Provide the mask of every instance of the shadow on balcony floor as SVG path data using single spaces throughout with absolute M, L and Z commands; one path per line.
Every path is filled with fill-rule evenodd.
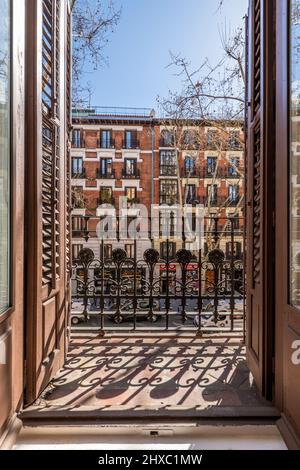
M 260 399 L 259 394 L 245 360 L 245 348 L 238 338 L 227 338 L 201 339 L 193 337 L 166 337 L 137 336 L 100 338 L 96 335 L 78 333 L 73 335 L 66 364 L 36 403 L 23 413 L 32 418 L 46 414 L 56 418 L 74 417 L 79 419 L 87 416 L 97 418 L 160 417 L 183 417 L 187 418 L 204 417 L 221 417 L 274 416 L 274 410 L 269 403 Z

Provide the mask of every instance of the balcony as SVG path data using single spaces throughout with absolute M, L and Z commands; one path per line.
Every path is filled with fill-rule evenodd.
M 174 165 L 161 165 L 160 168 L 160 176 L 172 177 L 176 177 L 177 175 L 177 167 Z
M 85 179 L 86 177 L 86 172 L 85 168 L 81 169 L 83 170 L 77 171 L 72 170 L 71 177 L 75 179 Z
M 129 171 L 128 169 L 124 168 L 122 170 L 122 178 L 127 179 L 139 179 L 140 177 L 140 170 L 137 168 L 132 169 Z
M 205 206 L 208 206 L 208 203 L 209 201 L 210 207 L 221 207 L 229 205 L 226 203 L 227 199 L 226 197 L 217 197 L 219 196 L 209 198 L 208 196 L 201 196 L 197 199 L 199 200 L 199 204 L 201 204 Z
M 233 169 L 234 168 L 228 168 L 226 174 L 226 178 L 231 179 L 238 179 L 242 178 L 243 172 L 243 170 L 239 168 L 238 167 L 238 171 Z
M 75 209 L 85 209 L 86 207 L 86 206 L 85 202 L 83 198 L 82 199 L 78 199 L 74 198 L 72 202 L 72 208 Z
M 83 238 L 86 232 L 84 229 L 78 230 L 77 228 L 76 230 L 72 230 L 72 234 L 73 238 Z
M 238 206 L 241 200 L 241 199 L 238 195 L 237 197 L 229 198 L 227 200 L 227 204 L 229 207 L 233 207 Z
M 165 195 L 160 195 L 160 205 L 177 205 L 179 201 L 178 202 L 178 197 L 176 196 L 173 197 Z
M 106 204 L 113 205 L 114 207 L 115 202 L 115 198 L 113 196 L 109 197 L 110 196 L 102 195 L 104 196 L 100 196 L 97 200 L 97 205 L 100 206 Z
M 103 258 L 105 270 L 97 269 L 95 274 L 92 267 L 101 266 L 95 255 L 91 260 L 91 265 L 86 264 L 85 249 L 79 254 L 74 271 L 73 283 L 76 288 L 75 298 L 83 301 L 79 315 L 89 316 L 89 311 L 95 311 L 95 316 L 92 322 L 93 326 L 98 325 L 100 329 L 107 331 L 122 329 L 121 325 L 125 322 L 126 330 L 136 329 L 138 321 L 141 321 L 140 327 L 148 331 L 170 330 L 181 320 L 180 331 L 186 330 L 211 333 L 231 331 L 242 332 L 244 327 L 243 304 L 244 299 L 243 282 L 242 243 L 233 229 L 232 218 L 222 217 L 206 217 L 204 223 L 204 233 L 200 235 L 206 243 L 206 248 L 203 252 L 191 251 L 186 247 L 182 250 L 169 240 L 170 233 L 164 243 L 164 250 L 160 252 L 152 248 L 138 254 L 138 248 L 134 247 L 130 257 L 122 248 L 113 250 L 109 259 Z M 169 227 L 173 235 L 183 240 L 188 239 L 189 233 L 185 223 L 181 228 L 172 220 Z M 161 226 L 151 229 L 152 220 L 150 220 L 150 230 L 152 241 L 163 232 Z M 118 293 L 117 297 L 113 279 L 119 279 Z M 121 221 L 116 218 L 116 231 L 121 230 Z M 104 253 L 105 242 L 100 240 L 100 253 Z M 232 242 L 240 248 L 231 250 L 227 244 Z M 230 224 L 231 232 L 225 232 L 226 224 Z M 90 281 L 86 283 L 81 282 L 82 276 Z M 157 320 L 158 326 L 152 326 Z M 158 230 L 157 235 L 151 230 Z M 141 317 L 144 308 L 145 316 Z
M 188 170 L 189 169 L 184 169 L 182 174 L 184 178 L 196 178 L 200 177 L 200 171 L 196 168 L 195 168 Z
M 115 139 L 111 138 L 112 139 L 98 139 L 97 144 L 98 148 L 103 149 L 115 149 Z
M 85 148 L 85 140 L 83 139 L 79 140 L 73 140 L 71 146 L 72 144 L 72 148 L 76 149 L 77 148 L 81 149 Z
M 127 198 L 127 208 L 129 208 L 133 207 L 138 204 L 140 203 L 140 199 L 138 198 L 131 198 L 133 199 Z
M 125 149 L 139 149 L 140 147 L 140 141 L 137 139 L 132 139 L 130 140 L 124 139 L 122 143 L 122 148 Z
M 200 170 L 200 177 L 206 179 L 221 179 L 225 178 L 226 174 L 226 170 L 223 168 L 218 168 L 217 170 L 213 169 L 204 168 Z
M 102 169 L 98 168 L 97 171 L 97 179 L 115 179 L 115 171 L 116 170 L 112 169 L 108 171 L 103 171 Z
M 165 138 L 161 137 L 159 141 L 159 147 L 164 148 L 174 148 L 175 146 L 175 139 L 167 138 Z
M 199 203 L 199 198 L 198 200 L 196 193 L 195 195 L 189 196 L 185 198 L 185 204 L 194 205 L 192 206 L 197 206 Z

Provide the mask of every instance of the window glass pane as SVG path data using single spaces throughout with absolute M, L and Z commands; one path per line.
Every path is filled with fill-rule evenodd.
M 290 23 L 290 238 L 291 255 L 290 272 L 290 298 L 291 304 L 300 309 L 300 0 L 291 0 Z
M 10 270 L 10 0 L 1 0 L 0 5 L 0 313 L 6 310 L 9 305 L 10 297 L 10 288 L 9 284 Z

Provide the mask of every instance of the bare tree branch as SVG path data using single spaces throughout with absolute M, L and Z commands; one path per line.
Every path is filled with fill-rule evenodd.
M 91 68 L 95 70 L 107 62 L 104 51 L 107 45 L 109 34 L 113 32 L 120 19 L 121 13 L 121 9 L 116 9 L 113 0 L 72 0 L 71 6 L 73 19 L 73 101 L 77 103 L 83 100 L 84 95 L 87 91 L 85 75 L 89 72 Z

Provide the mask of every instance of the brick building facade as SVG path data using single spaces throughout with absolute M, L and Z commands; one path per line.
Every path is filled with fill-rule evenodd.
M 243 246 L 244 167 L 243 134 L 241 125 L 229 123 L 221 129 L 218 122 L 215 127 L 188 120 L 179 122 L 157 119 L 151 110 L 124 110 L 120 108 L 110 113 L 95 109 L 73 111 L 72 165 L 73 223 L 73 260 L 83 247 L 90 247 L 97 258 L 101 257 L 101 244 L 98 237 L 108 228 L 98 224 L 102 217 L 109 214 L 118 214 L 118 222 L 113 222 L 109 228 L 112 232 L 104 242 L 104 256 L 109 258 L 113 249 L 124 248 L 129 258 L 134 256 L 134 241 L 128 238 L 122 224 L 126 212 L 128 228 L 138 216 L 145 220 L 152 215 L 152 230 L 158 230 L 149 238 L 149 225 L 140 224 L 139 238 L 136 242 L 136 256 L 141 259 L 146 248 L 155 247 L 163 259 L 167 256 L 166 249 L 172 259 L 182 247 L 193 249 L 188 235 L 183 243 L 182 223 L 179 209 L 189 204 L 189 211 L 194 214 L 198 208 L 204 207 L 205 223 L 201 244 L 206 252 L 213 248 L 212 231 L 224 232 L 219 246 L 229 258 L 232 244 L 229 231 L 233 223 L 235 232 L 234 251 L 237 259 L 242 258 Z M 195 215 L 191 216 L 190 230 L 196 228 Z M 146 207 L 147 213 L 141 208 L 141 204 Z

